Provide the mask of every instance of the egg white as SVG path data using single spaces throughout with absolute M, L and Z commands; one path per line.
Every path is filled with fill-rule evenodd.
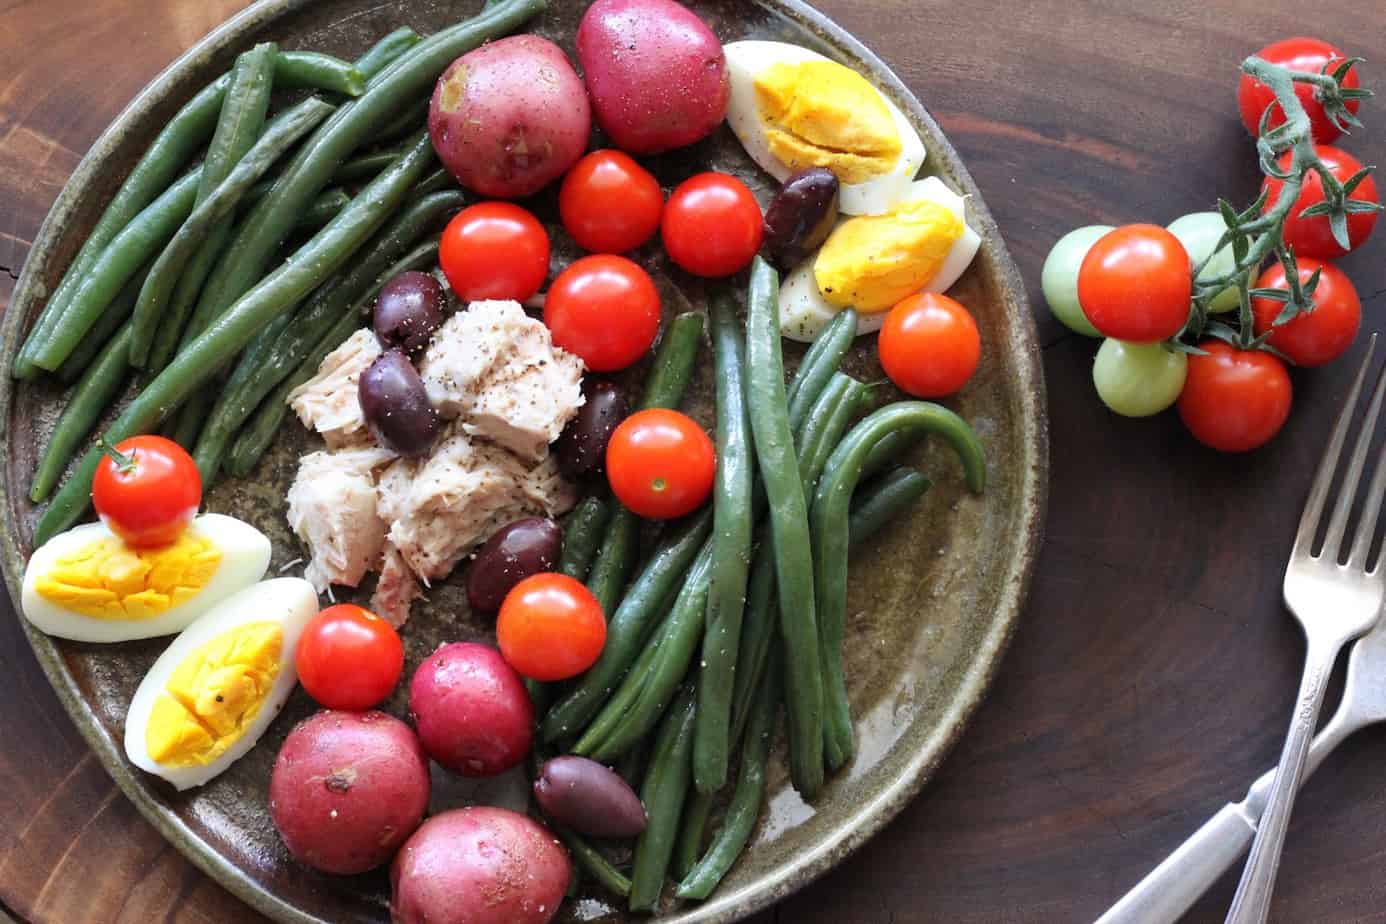
M 265 573 L 271 557 L 271 541 L 256 528 L 238 519 L 220 514 L 204 514 L 195 518 L 189 527 L 211 541 L 221 553 L 221 562 L 197 596 L 152 618 L 127 620 L 95 618 L 66 608 L 38 594 L 35 587 L 38 576 L 51 570 L 56 560 L 90 544 L 115 536 L 103 522 L 82 525 L 55 536 L 33 553 L 26 566 L 22 584 L 22 610 L 31 623 L 50 635 L 83 642 L 109 643 L 162 636 L 180 632 L 222 600 L 259 580 Z
M 781 332 L 784 337 L 803 342 L 811 342 L 840 310 L 824 299 L 818 287 L 814 272 L 815 252 L 791 271 L 782 282 L 779 292 L 779 305 Z M 952 286 L 969 266 L 981 243 L 980 235 L 966 223 L 965 198 L 949 189 L 939 178 L 930 176 L 913 183 L 901 201 L 933 201 L 947 208 L 963 222 L 963 232 L 950 249 L 937 273 L 920 291 L 942 293 Z M 878 331 L 883 324 L 888 310 L 869 314 L 859 313 L 857 331 L 859 335 Z
M 125 727 L 125 748 L 128 759 L 140 768 L 163 778 L 180 790 L 201 786 L 221 773 L 253 747 L 283 707 L 297 683 L 295 650 L 306 624 L 318 611 L 318 598 L 312 584 L 300 578 L 288 577 L 259 582 L 225 599 L 176 638 L 154 664 L 140 683 L 128 710 Z M 219 758 L 203 766 L 168 767 L 155 762 L 147 751 L 146 732 L 153 706 L 175 670 L 192 652 L 223 634 L 245 624 L 269 621 L 281 623 L 283 634 L 278 673 L 262 705 L 245 732 Z
M 758 111 L 754 81 L 757 74 L 777 63 L 793 64 L 807 60 L 832 60 L 807 48 L 782 42 L 746 40 L 724 45 L 730 86 L 730 94 L 727 115 L 728 124 L 749 155 L 761 168 L 782 182 L 794 171 L 772 155 Z M 880 214 L 907 194 L 911 183 L 924 163 L 926 152 L 920 136 L 904 114 L 884 93 L 881 97 L 893 117 L 902 146 L 900 157 L 889 172 L 860 183 L 841 185 L 839 208 L 843 213 L 851 215 Z

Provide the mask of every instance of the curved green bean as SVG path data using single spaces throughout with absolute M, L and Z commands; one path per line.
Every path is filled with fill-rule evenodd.
M 681 879 L 688 875 L 698 863 L 703 851 L 703 843 L 706 830 L 715 801 L 716 793 L 705 794 L 697 791 L 695 786 L 692 800 L 685 808 L 680 824 L 680 830 L 672 861 L 672 874 L 675 879 Z
M 901 466 L 874 480 L 864 484 L 855 492 L 849 517 L 849 543 L 855 546 L 877 532 L 891 519 L 917 502 L 931 486 L 930 479 L 911 467 Z
M 263 325 L 295 304 L 352 256 L 406 196 L 409 188 L 426 170 L 435 156 L 426 136 L 417 141 L 406 156 L 374 180 L 326 227 L 304 245 L 278 269 L 255 286 L 178 356 L 131 402 L 107 430 L 107 441 L 112 444 L 134 434 L 150 431 L 188 396 L 215 374 L 222 364 L 246 345 Z M 91 481 L 101 454 L 94 449 L 84 457 L 76 471 L 58 493 L 35 529 L 35 543 L 40 544 L 75 523 L 89 504 Z
M 857 334 L 857 312 L 849 308 L 838 313 L 813 341 L 801 360 L 795 379 L 787 391 L 788 413 L 791 430 L 797 431 L 817 396 L 840 365 L 843 357 L 854 341 Z
M 609 499 L 592 495 L 580 502 L 568 515 L 563 526 L 563 545 L 557 568 L 558 572 L 580 581 L 585 579 L 602 537 L 606 523 L 611 513 Z
M 321 53 L 300 51 L 284 55 L 276 55 L 273 61 L 273 83 L 279 87 L 320 89 L 355 98 L 365 92 L 366 78 L 356 66 L 333 56 Z M 233 97 L 232 93 L 228 91 L 228 98 Z
M 807 508 L 787 412 L 778 317 L 778 277 L 774 269 L 759 256 L 752 261 L 747 324 L 748 403 L 761 477 L 766 489 L 775 554 L 782 641 L 786 654 L 786 688 L 790 735 L 790 765 L 793 784 L 807 801 L 817 796 L 823 781 L 823 688 L 819 672 L 821 662 Z M 808 379 L 800 391 L 808 390 Z
M 402 26 L 384 36 L 354 62 L 354 67 L 367 81 L 422 40 L 414 30 L 407 26 Z
M 652 910 L 658 901 L 673 852 L 680 818 L 689 787 L 693 726 L 696 709 L 694 687 L 690 685 L 680 694 L 661 725 L 655 747 L 650 770 L 640 792 L 649 819 L 645 830 L 640 836 L 635 847 L 629 906 L 633 910 Z
M 546 819 L 548 826 L 568 849 L 576 865 L 585 873 L 609 891 L 623 898 L 629 897 L 631 889 L 631 880 L 620 871 L 600 852 L 579 835 L 567 828 Z

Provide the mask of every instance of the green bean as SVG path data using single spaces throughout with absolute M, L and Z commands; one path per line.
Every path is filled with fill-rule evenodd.
M 579 835 L 564 826 L 548 821 L 548 826 L 567 847 L 577 866 L 585 873 L 609 891 L 623 898 L 630 896 L 631 880 L 621 872 L 600 852 Z
M 855 546 L 877 532 L 889 520 L 918 501 L 931 486 L 930 480 L 914 469 L 902 466 L 862 486 L 855 492 L 849 517 L 849 543 Z
M 148 371 L 154 373 L 162 370 L 173 356 L 193 307 L 209 274 L 235 230 L 235 224 L 223 222 L 213 230 L 179 276 L 167 310 L 155 334 L 147 366 Z
M 126 380 L 129 369 L 128 354 L 132 326 L 127 322 L 113 339 L 109 340 L 95 361 L 90 365 L 72 393 L 55 428 L 37 468 L 31 487 L 30 498 L 36 503 L 46 498 L 61 477 L 63 469 L 109 405 L 118 395 Z
M 229 73 L 205 87 L 169 119 L 122 184 L 91 231 L 31 329 L 15 362 L 13 372 L 18 378 L 29 379 L 38 374 L 39 368 L 34 361 L 36 354 L 58 327 L 71 296 L 89 274 L 104 250 L 128 224 L 167 188 L 187 162 L 211 135 L 217 122 L 230 79 Z M 299 52 L 280 52 L 278 58 L 292 62 L 304 54 Z
M 924 433 L 902 430 L 887 433 L 873 445 L 863 463 L 861 478 L 868 479 L 897 463 L 901 455 L 923 438 Z
M 309 207 L 299 218 L 294 227 L 294 231 L 315 231 L 326 225 L 351 201 L 351 197 L 341 188 L 330 188 L 319 195 Z
M 673 318 L 663 336 L 646 383 L 639 409 L 677 408 L 689 383 L 697 356 L 704 325 L 703 316 L 696 312 L 685 312 Z
M 545 7 L 545 0 L 507 0 L 492 11 L 442 31 L 420 42 L 372 77 L 363 96 L 345 104 L 313 134 L 267 195 L 248 216 L 202 293 L 193 320 L 214 320 L 264 274 L 271 256 L 297 216 L 329 182 L 335 169 L 371 136 L 382 121 L 408 103 L 431 91 L 440 73 L 459 56 L 485 41 L 512 30 Z
M 640 519 L 623 506 L 619 506 L 609 520 L 586 583 L 588 590 L 594 595 L 604 612 L 612 612 L 621 600 L 630 571 L 634 567 L 640 530 Z
M 538 714 L 546 708 L 552 696 L 552 688 L 550 684 L 524 677 L 523 683 L 529 696 L 534 714 Z
M 325 357 L 343 343 L 361 325 L 366 307 L 373 303 L 382 282 L 364 294 L 353 307 L 341 317 L 299 365 L 260 406 L 247 427 L 243 429 L 227 459 L 227 469 L 235 477 L 244 477 L 250 473 L 272 443 L 287 412 L 287 395 L 314 376 Z M 439 241 L 435 238 L 420 245 L 398 261 L 382 278 L 387 279 L 401 272 L 428 267 L 436 262 Z
M 360 96 L 364 91 L 366 78 L 357 67 L 350 63 L 326 54 L 300 51 L 289 55 L 276 56 L 273 62 L 273 81 L 276 86 L 286 88 L 317 88 L 351 97 Z M 229 99 L 234 93 L 228 92 Z
M 823 782 L 823 698 L 812 557 L 809 542 L 808 513 L 787 412 L 777 307 L 778 276 L 768 263 L 758 256 L 752 263 L 747 325 L 748 403 L 761 476 L 769 501 L 771 534 L 774 543 L 782 641 L 786 654 L 786 684 L 790 737 L 790 762 L 793 784 L 807 801 L 816 796 Z M 808 391 L 808 378 L 799 391 Z
M 188 261 L 218 223 L 229 217 L 239 199 L 254 181 L 264 174 L 286 150 L 332 112 L 334 107 L 314 97 L 309 97 L 295 107 L 261 136 L 187 218 L 156 261 L 146 280 L 135 309 L 130 355 L 132 365 L 141 368 L 146 364 L 160 314 L 168 303 L 178 277 Z
M 688 875 L 697 864 L 702 854 L 704 837 L 709 819 L 715 802 L 716 793 L 706 794 L 699 792 L 695 789 L 692 800 L 685 808 L 681 821 L 679 835 L 672 861 L 672 871 L 674 878 L 681 879 Z
M 371 78 L 422 40 L 418 34 L 408 26 L 402 26 L 389 33 L 378 41 L 364 54 L 354 62 L 355 69 L 367 79 Z
M 638 791 L 641 787 L 649 762 L 651 739 L 647 738 L 625 752 L 615 766 L 616 772 L 634 791 Z
M 805 419 L 802 436 L 799 442 L 799 473 L 806 497 L 810 497 L 832 452 L 839 443 L 862 406 L 868 390 L 865 385 L 842 373 L 834 373 L 828 385 Z
M 693 726 L 696 709 L 694 686 L 686 686 L 661 724 L 650 769 L 640 793 L 649 818 L 645 831 L 640 835 L 635 849 L 629 906 L 632 910 L 652 910 L 659 898 L 672 855 L 683 805 L 689 788 Z
M 429 112 L 431 99 L 427 96 L 403 107 L 377 130 L 371 137 L 372 143 L 383 143 L 413 132 L 426 125 Z
M 333 175 L 333 182 L 347 182 L 372 177 L 399 157 L 400 151 L 396 147 L 360 155 L 342 164 Z
M 290 308 L 349 259 L 403 200 L 410 186 L 426 171 L 434 155 L 426 135 L 415 142 L 408 154 L 374 180 L 325 228 L 304 245 L 278 269 L 255 286 L 176 358 L 131 402 L 107 430 L 107 442 L 112 443 L 156 427 L 180 403 L 215 375 L 222 363 L 245 346 L 265 323 Z M 84 457 L 76 471 L 58 493 L 36 527 L 35 541 L 38 545 L 75 523 L 89 504 L 91 480 L 100 458 L 99 450 L 92 450 Z
M 440 191 L 452 189 L 457 187 L 457 180 L 444 168 L 439 168 L 426 176 L 415 186 L 413 193 L 420 196 Z
M 717 465 L 714 491 L 713 560 L 702 649 L 702 666 L 693 756 L 693 776 L 698 793 L 705 795 L 718 791 L 727 781 L 730 705 L 740 640 L 753 533 L 752 494 L 755 467 L 744 385 L 745 369 L 744 343 L 738 325 L 735 302 L 721 292 L 712 301 L 710 313 L 714 366 Z
M 857 334 L 857 314 L 852 308 L 838 313 L 811 344 L 801 361 L 796 379 L 799 384 L 790 386 L 787 393 L 788 413 L 791 430 L 797 431 L 817 395 L 838 368 L 845 353 L 851 346 Z
M 240 426 L 247 420 L 267 394 L 290 374 L 336 321 L 366 289 L 389 278 L 377 279 L 406 249 L 462 201 L 462 193 L 455 191 L 435 194 L 413 202 L 400 213 L 347 273 L 320 287 L 291 321 L 285 319 L 283 332 L 268 331 L 256 340 L 261 349 L 247 351 L 236 367 L 232 380 L 220 393 L 206 417 L 208 421 L 197 444 L 196 457 L 205 480 L 219 469 L 221 460 Z
M 819 629 L 821 640 L 821 668 L 824 678 L 828 763 L 835 770 L 851 758 L 854 746 L 842 658 L 847 589 L 847 565 L 849 538 L 849 504 L 870 449 L 883 435 L 899 429 L 935 433 L 945 438 L 960 456 L 970 490 L 981 494 L 985 485 L 985 457 L 974 433 L 960 417 L 940 405 L 919 401 L 903 401 L 886 406 L 867 416 L 848 433 L 829 458 L 816 490 L 812 507 L 812 540 L 816 599 L 819 604 Z
M 780 700 L 778 695 L 780 682 L 778 666 L 772 663 L 760 686 L 758 698 L 748 730 L 736 787 L 721 826 L 703 859 L 682 879 L 675 892 L 678 898 L 705 900 L 730 869 L 749 841 L 765 798 L 768 757 Z
M 705 508 L 686 519 L 662 538 L 655 551 L 608 620 L 606 641 L 596 663 L 577 680 L 575 686 L 546 716 L 539 727 L 544 741 L 553 742 L 576 734 L 603 705 L 639 656 L 654 626 L 661 607 L 700 552 L 712 527 L 713 512 Z M 601 563 L 600 555 L 593 570 L 594 576 Z
M 81 377 L 97 354 L 106 346 L 132 313 L 144 278 L 150 268 L 146 266 L 124 286 L 89 333 L 73 351 L 58 370 L 58 377 L 65 384 L 70 385 Z
M 600 542 L 606 522 L 610 515 L 610 499 L 593 495 L 584 499 L 568 515 L 563 527 L 564 536 L 561 555 L 557 567 L 558 572 L 580 581 L 585 579 Z

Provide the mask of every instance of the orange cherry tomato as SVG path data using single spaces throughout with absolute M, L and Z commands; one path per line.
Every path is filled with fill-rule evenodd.
M 664 204 L 663 192 L 654 176 L 624 152 L 613 150 L 599 150 L 587 154 L 571 168 L 562 183 L 559 196 L 559 210 L 564 227 L 580 247 L 593 253 L 621 253 L 640 246 L 658 231 Z
M 1141 343 L 1166 340 L 1178 333 L 1187 320 L 1191 306 L 1192 282 L 1190 259 L 1182 243 L 1168 229 L 1148 224 L 1135 224 L 1117 228 L 1099 239 L 1088 252 L 1081 264 L 1078 277 L 1078 296 L 1083 313 L 1103 336 Z
M 556 345 L 582 359 L 589 370 L 599 372 L 616 371 L 632 365 L 648 352 L 658 332 L 661 313 L 659 293 L 648 273 L 633 261 L 618 255 L 592 255 L 577 260 L 556 277 L 545 298 L 543 317 Z
M 981 346 L 979 331 L 974 319 L 964 306 L 948 296 L 932 293 L 921 293 L 902 300 L 888 314 L 880 332 L 878 343 L 879 358 L 886 374 L 900 389 L 916 397 L 931 398 L 946 396 L 961 389 L 974 373 L 979 363 Z
M 763 218 L 759 205 L 748 187 L 736 177 L 716 172 L 707 172 L 691 177 L 675 189 L 665 208 L 661 223 L 663 243 L 671 259 L 687 272 L 704 277 L 721 277 L 733 274 L 745 268 L 760 248 L 763 237 Z
M 359 711 L 372 708 L 388 697 L 400 679 L 404 661 L 402 642 L 396 630 L 387 622 L 368 610 L 354 604 L 337 604 L 321 610 L 307 624 L 295 650 L 295 662 L 300 682 L 312 698 L 326 708 Z
M 698 424 L 680 412 L 664 409 L 648 409 L 627 417 L 612 434 L 606 450 L 606 469 L 612 490 L 621 503 L 640 516 L 651 519 L 670 519 L 685 515 L 705 502 L 712 489 L 716 466 L 716 454 L 712 441 Z
M 512 588 L 503 601 L 498 615 L 497 638 L 503 657 L 520 675 L 546 683 L 570 678 L 588 669 L 599 657 L 606 640 L 606 621 L 599 602 L 581 582 L 560 573 L 546 572 L 530 576 Z
M 520 206 L 508 202 L 492 201 L 471 206 L 460 211 L 447 225 L 440 240 L 439 263 L 454 293 L 464 302 L 490 299 L 524 301 L 538 292 L 548 273 L 550 243 L 547 231 L 534 215 Z
M 153 547 L 172 543 L 195 517 L 202 498 L 202 485 L 199 472 L 191 456 L 174 441 L 155 435 L 140 435 L 122 441 L 103 457 L 93 478 L 92 499 L 97 513 L 110 530 L 133 547 Z

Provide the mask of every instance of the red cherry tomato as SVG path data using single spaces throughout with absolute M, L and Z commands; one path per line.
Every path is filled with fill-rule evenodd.
M 309 621 L 297 645 L 294 657 L 299 680 L 312 698 L 326 708 L 359 711 L 370 709 L 388 697 L 400 679 L 404 661 L 402 642 L 396 630 L 387 622 L 368 610 L 352 604 L 338 604 L 323 609 Z
M 977 326 L 972 316 L 960 303 L 946 296 L 932 293 L 921 293 L 904 299 L 891 309 L 880 331 L 878 348 L 881 364 L 888 377 L 902 390 L 917 397 L 927 398 L 942 397 L 957 391 L 971 378 L 979 363 L 981 344 Z
M 439 263 L 457 297 L 465 302 L 492 299 L 524 301 L 538 292 L 548 273 L 550 244 L 547 232 L 533 214 L 510 202 L 484 202 L 462 210 L 447 225 L 440 240 Z
M 498 613 L 497 638 L 503 657 L 520 675 L 544 682 L 564 680 L 587 670 L 599 657 L 606 640 L 606 620 L 598 600 L 581 582 L 562 574 L 546 572 L 524 579 L 507 594 Z
M 582 359 L 590 371 L 610 372 L 631 366 L 648 352 L 658 332 L 661 311 L 659 294 L 648 273 L 629 259 L 613 255 L 594 255 L 577 260 L 555 278 L 545 298 L 544 323 L 550 328 L 555 344 Z
M 613 150 L 598 150 L 586 155 L 571 168 L 562 183 L 559 196 L 559 209 L 563 225 L 581 248 L 596 253 L 619 253 L 636 248 L 652 237 L 658 229 L 664 205 L 663 193 L 655 177 L 625 153 Z
M 1147 224 L 1134 224 L 1117 228 L 1099 239 L 1091 248 L 1081 264 L 1078 277 L 1078 297 L 1084 314 L 1103 336 L 1134 342 L 1153 342 L 1165 340 L 1177 334 L 1187 320 L 1191 304 L 1192 284 L 1190 258 L 1180 241 L 1165 228 Z
M 1206 355 L 1190 355 L 1188 363 L 1187 377 L 1177 405 L 1181 419 L 1197 440 L 1222 452 L 1244 452 L 1260 447 L 1276 435 L 1289 415 L 1292 399 L 1291 382 L 1284 363 L 1272 354 L 1262 351 L 1244 351 L 1218 340 L 1208 340 L 1199 345 Z
M 690 274 L 706 277 L 722 277 L 736 273 L 747 266 L 761 246 L 763 235 L 763 220 L 760 208 L 749 188 L 737 178 L 722 173 L 706 172 L 689 178 L 676 188 L 665 208 L 661 228 L 664 245 L 671 259 Z
M 92 501 L 98 515 L 113 532 L 132 547 L 153 547 L 172 543 L 194 518 L 201 503 L 202 486 L 199 472 L 191 456 L 174 441 L 156 435 L 140 435 L 120 442 L 101 459 L 93 479 Z
M 1258 51 L 1256 56 L 1273 64 L 1306 73 L 1333 72 L 1338 62 L 1348 57 L 1329 43 L 1314 38 L 1296 37 L 1275 42 Z M 1267 107 L 1275 103 L 1274 93 L 1265 85 L 1249 75 L 1242 74 L 1238 88 L 1238 104 L 1242 121 L 1248 132 L 1254 136 L 1258 134 L 1262 116 Z M 1328 117 L 1321 102 L 1315 98 L 1314 89 L 1310 84 L 1296 83 L 1295 91 L 1311 122 L 1313 139 L 1321 143 L 1331 142 L 1342 133 Z M 1358 75 L 1354 66 L 1341 81 L 1341 86 L 1346 89 L 1359 87 Z M 1267 126 L 1273 128 L 1285 123 L 1285 115 L 1276 103 Z M 1347 109 L 1356 114 L 1360 104 L 1358 100 L 1348 100 Z
M 640 516 L 651 519 L 671 519 L 687 514 L 705 502 L 711 491 L 716 467 L 716 455 L 712 441 L 697 423 L 680 412 L 663 409 L 650 409 L 637 412 L 624 420 L 612 434 L 606 450 L 606 466 L 610 485 L 620 502 Z
M 1334 265 L 1310 258 L 1297 260 L 1299 280 L 1306 283 L 1317 269 L 1321 275 L 1313 294 L 1314 310 L 1299 315 L 1287 323 L 1271 328 L 1284 307 L 1284 303 L 1268 298 L 1253 298 L 1251 305 L 1254 315 L 1254 329 L 1258 335 L 1271 331 L 1267 342 L 1297 365 L 1311 367 L 1326 364 L 1343 354 L 1355 339 L 1361 320 L 1361 303 L 1355 288 L 1345 273 Z M 1254 287 L 1260 289 L 1288 289 L 1283 264 L 1276 262 L 1260 275 Z
M 1324 201 L 1322 179 L 1317 171 L 1310 171 L 1306 176 L 1298 196 L 1284 224 L 1284 239 L 1297 255 L 1325 259 L 1336 259 L 1359 247 L 1371 235 L 1379 214 L 1375 211 L 1347 213 L 1347 224 L 1350 247 L 1345 250 L 1333 236 L 1328 215 L 1300 218 L 1304 210 Z M 1319 158 L 1339 182 L 1345 182 L 1362 169 L 1362 164 L 1350 154 L 1334 146 L 1318 144 L 1314 147 Z M 1374 176 L 1368 175 L 1354 189 L 1348 199 L 1375 204 L 1380 202 Z M 1285 181 L 1267 176 L 1262 189 L 1269 194 L 1262 212 L 1269 211 L 1278 200 L 1285 185 Z M 1289 169 L 1293 153 L 1287 152 L 1276 161 L 1282 172 Z

